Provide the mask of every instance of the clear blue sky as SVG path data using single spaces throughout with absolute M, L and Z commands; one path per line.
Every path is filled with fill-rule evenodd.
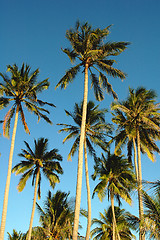
M 65 38 L 65 33 L 67 29 L 74 26 L 77 19 L 83 22 L 88 21 L 94 28 L 98 27 L 103 28 L 113 23 L 109 37 L 109 41 L 128 41 L 132 43 L 128 48 L 117 60 L 118 62 L 116 66 L 128 74 L 127 78 L 123 83 L 118 79 L 109 79 L 121 100 L 127 96 L 129 86 L 135 88 L 142 85 L 148 89 L 152 88 L 157 91 L 158 97 L 157 101 L 160 101 L 160 4 L 160 0 L 137 0 L 133 1 L 129 0 L 98 0 L 83 0 L 79 1 L 67 0 L 69 1 L 61 0 L 57 1 L 53 0 L 1 0 L 0 29 L 0 72 L 6 72 L 6 65 L 15 63 L 19 66 L 24 62 L 30 65 L 33 70 L 40 68 L 39 80 L 49 77 L 50 83 L 50 89 L 40 96 L 43 100 L 54 103 L 57 107 L 51 110 L 50 116 L 53 121 L 53 126 L 48 125 L 42 120 L 37 124 L 37 119 L 30 115 L 26 111 L 26 118 L 31 134 L 29 137 L 25 132 L 19 120 L 14 154 L 13 159 L 13 166 L 21 160 L 17 155 L 24 146 L 24 139 L 33 147 L 33 140 L 39 137 L 44 137 L 49 139 L 49 148 L 58 148 L 63 158 L 63 162 L 64 174 L 61 178 L 61 183 L 57 186 L 55 190 L 60 189 L 66 191 L 70 191 L 70 196 L 75 196 L 77 165 L 77 156 L 74 157 L 72 162 L 67 162 L 67 155 L 72 143 L 61 144 L 65 135 L 58 133 L 58 129 L 57 123 L 70 123 L 70 119 L 65 114 L 64 109 L 72 110 L 75 102 L 81 102 L 83 95 L 83 74 L 79 74 L 73 83 L 65 90 L 58 89 L 54 90 L 55 86 L 67 69 L 71 66 L 69 60 L 65 54 L 61 51 L 61 47 L 69 47 L 69 43 Z M 16 187 L 18 183 L 19 176 L 12 175 L 10 189 L 7 219 L 6 230 L 11 233 L 14 228 L 19 231 L 26 232 L 29 226 L 33 195 L 33 188 L 30 181 L 22 193 L 18 193 Z M 1 137 L 0 140 L 0 214 L 1 216 L 4 190 L 7 172 L 7 168 L 10 145 L 10 140 Z M 143 179 L 154 180 L 159 179 L 160 160 L 158 155 L 156 163 L 152 163 L 144 155 L 142 161 Z M 109 206 L 107 199 L 101 204 L 96 196 L 92 202 L 93 211 L 91 217 L 98 217 L 98 213 Z M 49 183 L 45 179 L 42 183 L 42 197 L 38 204 L 42 205 L 49 187 Z M 137 203 L 135 194 L 132 208 L 125 204 L 122 206 L 134 214 L 137 214 Z M 99 105 L 103 108 L 108 108 L 112 100 L 111 96 L 106 94 L 105 100 Z M 82 199 L 82 207 L 86 209 L 86 197 L 85 180 L 83 180 Z M 34 226 L 38 225 L 39 217 L 36 211 L 34 221 Z M 84 226 L 82 233 L 84 235 L 86 224 L 81 218 L 81 222 Z M 90 90 L 89 99 L 94 100 L 92 90 Z M 3 119 L 5 111 L 0 111 L 0 119 Z M 96 184 L 91 180 L 91 191 Z M 90 174 L 92 173 L 93 167 L 90 162 Z M 110 121 L 110 115 L 106 115 L 107 120 Z M 88 160 L 92 163 L 92 158 Z M 7 233 L 4 238 L 7 239 Z M 2 134 L 2 127 L 0 131 Z

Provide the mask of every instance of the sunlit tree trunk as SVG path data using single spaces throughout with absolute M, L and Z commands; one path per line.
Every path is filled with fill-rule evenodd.
M 90 231 L 91 225 L 91 201 L 90 190 L 89 179 L 88 166 L 87 155 L 87 151 L 86 140 L 85 138 L 84 144 L 85 160 L 85 170 L 86 180 L 87 194 L 87 198 L 88 214 L 87 223 L 86 238 L 84 239 L 89 240 Z
M 29 229 L 26 240 L 30 240 L 31 238 L 32 228 L 34 216 L 36 203 L 36 198 L 37 194 L 38 184 L 39 179 L 40 169 L 39 169 L 36 176 L 36 180 L 35 184 L 34 193 L 33 203 L 31 217 L 30 222 Z
M 115 229 L 115 219 L 114 206 L 114 197 L 112 193 L 111 195 L 111 205 L 113 218 L 112 222 L 113 226 L 113 240 L 116 240 L 115 235 L 116 234 Z
M 139 130 L 137 130 L 137 144 L 138 160 L 138 192 L 139 208 L 139 218 L 141 222 L 143 219 L 143 207 L 142 192 L 142 176 L 141 161 L 140 145 L 140 141 Z M 140 224 L 139 240 L 145 240 L 145 234 L 143 230 L 143 228 Z
M 80 208 L 81 198 L 82 180 L 83 162 L 83 150 L 85 135 L 86 116 L 87 110 L 87 106 L 88 88 L 88 63 L 86 63 L 85 66 L 85 73 L 84 86 L 84 90 L 83 107 L 82 118 L 81 127 L 80 140 L 79 147 L 78 160 L 78 164 L 77 181 L 76 192 L 75 211 L 74 223 L 73 234 L 73 240 L 77 240 L 78 231 L 79 219 Z
M 11 175 L 12 165 L 13 154 L 15 142 L 16 131 L 17 129 L 18 118 L 19 108 L 17 107 L 16 111 L 14 124 L 12 136 L 11 143 L 9 159 L 8 164 L 8 170 L 6 184 L 4 196 L 3 207 L 1 223 L 0 236 L 0 240 L 4 240 L 5 227 L 6 223 L 7 209 L 8 205 L 8 201 L 9 191 Z
M 137 159 L 137 151 L 136 147 L 135 138 L 133 138 L 134 154 L 134 165 L 135 167 L 136 179 L 138 183 L 138 172 Z
M 120 240 L 120 237 L 117 226 L 116 221 L 115 213 L 114 208 L 114 195 L 115 194 L 111 193 L 111 205 L 113 217 L 113 240 L 116 240 L 117 238 L 116 237 L 116 233 L 117 233 L 118 240 Z

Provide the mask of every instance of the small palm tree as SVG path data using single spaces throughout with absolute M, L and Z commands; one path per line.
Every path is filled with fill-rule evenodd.
M 3 205 L 3 209 L 1 222 L 0 239 L 3 240 L 4 238 L 5 225 L 6 221 L 7 210 L 9 190 L 11 174 L 13 153 L 15 142 L 15 137 L 16 133 L 19 114 L 20 114 L 22 123 L 26 132 L 29 133 L 29 129 L 25 119 L 24 109 L 23 108 L 23 104 L 27 109 L 28 111 L 34 113 L 38 118 L 39 121 L 41 117 L 46 121 L 51 124 L 52 123 L 45 113 L 49 114 L 49 111 L 42 107 L 45 105 L 54 106 L 53 104 L 45 102 L 37 98 L 38 93 L 42 92 L 43 90 L 48 89 L 49 85 L 48 78 L 38 83 L 37 78 L 39 73 L 39 69 L 37 69 L 32 73 L 30 73 L 30 68 L 27 64 L 25 67 L 24 63 L 21 68 L 22 69 L 18 69 L 17 65 L 10 66 L 8 64 L 7 69 L 11 74 L 10 78 L 6 75 L 0 73 L 0 75 L 3 79 L 3 83 L 0 82 L 0 109 L 7 108 L 11 103 L 12 105 L 5 116 L 3 124 L 3 133 L 5 136 L 9 136 L 9 133 L 11 121 L 15 114 L 15 118 L 13 130 L 11 142 L 10 152 L 8 166 L 8 171 L 5 190 Z
M 108 81 L 106 74 L 113 77 L 118 77 L 123 80 L 126 76 L 122 71 L 113 67 L 115 61 L 113 58 L 123 52 L 127 47 L 129 43 L 127 42 L 110 42 L 104 43 L 105 38 L 109 35 L 109 26 L 101 30 L 100 28 L 94 29 L 87 23 L 83 24 L 77 22 L 74 29 L 67 30 L 66 35 L 67 38 L 71 44 L 72 50 L 67 48 L 62 51 L 67 54 L 70 59 L 72 63 L 77 59 L 78 61 L 77 65 L 69 69 L 56 86 L 56 87 L 66 88 L 69 83 L 73 81 L 80 69 L 84 72 L 84 85 L 83 108 L 80 141 L 79 145 L 78 162 L 77 183 L 76 194 L 75 215 L 73 236 L 73 240 L 77 239 L 78 228 L 80 207 L 81 197 L 82 177 L 83 167 L 83 147 L 85 135 L 85 130 L 88 96 L 88 72 L 89 70 L 91 80 L 91 84 L 94 90 L 95 95 L 97 100 L 102 100 L 104 97 L 103 90 L 107 90 L 110 94 L 111 92 L 114 98 L 118 97 L 113 90 L 111 85 Z M 95 72 L 98 72 L 99 78 L 97 76 Z M 109 57 L 112 57 L 110 60 Z
M 37 203 L 37 208 L 39 212 L 40 216 L 41 229 L 45 235 L 45 239 L 50 239 L 48 240 L 57 239 L 71 239 L 72 235 L 74 216 L 74 207 L 73 203 L 71 199 L 68 199 L 69 195 L 69 193 L 58 191 L 54 194 L 52 195 L 50 191 L 49 190 L 46 200 L 44 204 L 44 209 L 42 209 Z
M 22 174 L 17 188 L 20 193 L 24 188 L 28 179 L 32 177 L 32 186 L 35 185 L 34 188 L 34 194 L 32 212 L 31 216 L 29 229 L 28 233 L 27 240 L 30 240 L 31 238 L 32 225 L 34 216 L 36 201 L 36 197 L 38 192 L 38 198 L 42 197 L 41 196 L 41 184 L 42 172 L 49 181 L 51 186 L 54 188 L 55 184 L 59 182 L 59 176 L 56 174 L 60 174 L 64 173 L 59 162 L 60 161 L 62 161 L 62 156 L 59 154 L 57 149 L 52 149 L 51 151 L 47 151 L 48 145 L 48 139 L 40 138 L 36 141 L 34 141 L 35 147 L 34 152 L 30 147 L 29 145 L 26 141 L 25 143 L 27 150 L 23 149 L 22 148 L 22 153 L 19 154 L 19 156 L 25 159 L 15 166 L 12 170 L 12 172 L 17 174 Z
M 87 191 L 88 219 L 86 235 L 86 240 L 89 239 L 90 230 L 91 222 L 91 199 L 90 195 L 89 176 L 88 170 L 87 151 L 95 158 L 96 156 L 95 147 L 99 146 L 100 147 L 105 150 L 107 149 L 106 136 L 112 132 L 112 127 L 111 125 L 106 123 L 105 120 L 105 113 L 108 111 L 105 109 L 99 109 L 99 105 L 95 106 L 94 102 L 90 101 L 89 101 L 87 105 L 86 125 L 85 132 L 84 148 L 85 156 L 85 167 L 86 181 Z M 62 124 L 57 124 L 63 127 L 59 132 L 64 132 L 68 133 L 67 137 L 63 140 L 63 143 L 74 138 L 75 140 L 70 151 L 68 155 L 68 159 L 70 160 L 72 156 L 74 156 L 75 152 L 78 150 L 80 139 L 80 132 L 82 119 L 83 103 L 79 104 L 81 105 L 75 104 L 73 112 L 70 112 L 66 111 L 67 115 L 71 117 L 74 121 L 76 125 Z
M 118 126 L 118 134 L 115 139 L 116 139 L 116 147 L 117 151 L 128 139 L 128 144 L 129 148 L 131 147 L 133 142 L 134 148 L 134 159 L 138 185 L 139 212 L 139 219 L 142 220 L 143 214 L 142 189 L 142 181 L 141 158 L 141 153 L 147 153 L 148 157 L 154 162 L 154 151 L 160 153 L 160 151 L 155 141 L 160 139 L 160 109 L 159 104 L 156 104 L 156 93 L 152 90 L 147 90 L 142 87 L 135 89 L 129 89 L 129 96 L 127 100 L 122 102 L 116 102 L 112 104 L 112 110 L 114 110 L 114 116 L 113 120 Z M 141 226 L 140 233 L 140 240 L 146 239 L 142 227 Z
M 20 232 L 17 232 L 14 228 L 13 231 L 12 235 L 8 232 L 7 231 L 8 236 L 8 240 L 25 240 L 25 234 L 24 234 Z
M 100 213 L 100 219 L 98 219 L 94 218 L 92 221 L 92 225 L 96 225 L 96 226 L 91 232 L 91 238 L 93 238 L 93 240 L 112 240 L 113 238 L 113 219 L 112 208 L 111 206 L 106 210 L 104 210 L 104 213 Z M 132 216 L 128 211 L 127 213 L 124 209 L 120 209 L 119 207 L 114 207 L 116 221 L 118 230 L 121 240 L 130 240 L 136 237 L 132 234 L 131 230 L 135 230 L 132 224 L 130 223 L 129 218 L 133 217 Z
M 109 199 L 111 200 L 111 204 L 113 216 L 113 240 L 117 239 L 116 238 L 116 232 L 119 240 L 120 238 L 118 230 L 116 223 L 116 219 L 114 209 L 114 199 L 116 199 L 120 205 L 120 198 L 124 199 L 127 203 L 131 204 L 132 200 L 130 195 L 130 191 L 135 187 L 135 176 L 133 172 L 131 164 L 128 163 L 128 159 L 126 159 L 122 156 L 118 156 L 109 152 L 108 153 L 107 157 L 105 157 L 102 153 L 102 158 L 97 160 L 96 164 L 94 167 L 95 170 L 93 175 L 91 176 L 95 180 L 98 176 L 99 182 L 95 188 L 93 193 L 93 197 L 96 192 L 101 202 L 107 194 Z

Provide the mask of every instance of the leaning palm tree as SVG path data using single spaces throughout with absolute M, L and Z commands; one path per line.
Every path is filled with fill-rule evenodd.
M 106 158 L 102 153 L 102 157 L 100 158 L 96 161 L 96 165 L 94 167 L 95 170 L 93 175 L 91 176 L 95 180 L 98 176 L 99 182 L 95 188 L 93 193 L 93 197 L 96 192 L 101 202 L 107 194 L 109 199 L 111 200 L 111 204 L 113 216 L 113 240 L 117 239 L 116 238 L 116 233 L 117 235 L 119 240 L 120 238 L 117 225 L 116 223 L 116 219 L 114 209 L 114 199 L 116 199 L 120 205 L 121 202 L 120 199 L 124 199 L 127 203 L 131 204 L 132 200 L 130 194 L 131 190 L 135 187 L 135 176 L 133 172 L 131 164 L 128 161 L 128 159 L 126 159 L 122 156 L 118 156 L 109 152 L 108 153 Z
M 67 48 L 62 51 L 67 54 L 70 59 L 72 63 L 77 59 L 79 63 L 75 66 L 68 70 L 56 86 L 56 88 L 60 86 L 65 89 L 70 82 L 72 82 L 81 68 L 84 73 L 84 88 L 83 105 L 83 109 L 81 127 L 81 131 L 79 148 L 78 159 L 78 164 L 77 181 L 76 194 L 75 215 L 73 236 L 73 240 L 77 239 L 79 216 L 81 197 L 82 178 L 83 160 L 83 147 L 85 135 L 85 128 L 87 107 L 88 89 L 88 72 L 89 70 L 91 80 L 91 84 L 94 89 L 94 92 L 97 100 L 101 100 L 104 98 L 103 91 L 104 89 L 111 93 L 115 99 L 117 96 L 108 80 L 105 74 L 114 77 L 118 77 L 123 79 L 127 76 L 123 72 L 113 67 L 115 61 L 113 58 L 118 55 L 126 49 L 128 42 L 110 42 L 104 43 L 105 38 L 109 35 L 109 26 L 104 29 L 99 29 L 101 28 L 94 29 L 87 23 L 81 25 L 78 21 L 74 29 L 67 30 L 66 35 L 67 39 L 71 42 L 72 50 Z M 95 72 L 98 72 L 99 78 L 97 76 Z M 112 58 L 109 59 L 110 55 Z
M 15 137 L 16 133 L 19 114 L 20 114 L 22 123 L 26 132 L 29 133 L 29 129 L 25 119 L 24 109 L 23 108 L 23 104 L 27 108 L 29 112 L 33 112 L 38 118 L 39 121 L 41 117 L 46 121 L 51 124 L 52 123 L 45 113 L 49 114 L 49 111 L 42 107 L 45 105 L 54 106 L 53 104 L 45 102 L 37 98 L 38 93 L 42 92 L 43 90 L 48 89 L 49 85 L 48 79 L 38 82 L 37 79 L 39 73 L 39 69 L 37 69 L 32 73 L 30 73 L 30 68 L 27 64 L 25 67 L 24 63 L 21 68 L 22 69 L 18 69 L 17 65 L 9 66 L 8 64 L 7 69 L 11 74 L 11 78 L 1 73 L 0 72 L 0 76 L 3 78 L 3 82 L 4 83 L 0 82 L 0 109 L 7 108 L 11 104 L 12 104 L 4 118 L 3 127 L 3 133 L 5 136 L 9 136 L 9 133 L 11 121 L 15 114 L 15 118 L 12 136 L 8 167 L 8 171 L 4 196 L 2 217 L 1 221 L 0 238 L 2 240 L 4 239 L 4 235 L 6 219 L 7 211 L 8 199 L 10 182 L 11 174 L 13 153 L 15 142 Z
M 63 172 L 59 161 L 62 161 L 62 156 L 59 154 L 57 149 L 52 149 L 51 151 L 47 151 L 48 145 L 48 139 L 40 138 L 38 140 L 34 140 L 35 147 L 34 152 L 30 147 L 29 145 L 26 141 L 25 143 L 27 150 L 23 149 L 22 148 L 22 152 L 18 155 L 26 160 L 23 160 L 12 169 L 12 172 L 17 174 L 22 174 L 17 188 L 20 193 L 24 188 L 28 179 L 32 177 L 32 186 L 35 185 L 34 188 L 34 194 L 32 211 L 29 228 L 27 239 L 28 240 L 32 239 L 31 238 L 32 226 L 34 215 L 36 203 L 36 197 L 38 193 L 38 197 L 40 200 L 41 194 L 41 184 L 42 172 L 49 181 L 51 186 L 54 188 L 55 184 L 59 182 L 59 178 L 58 174 L 62 174 Z
M 69 199 L 69 193 L 61 192 L 63 191 L 57 191 L 53 196 L 49 190 L 45 203 L 44 201 L 44 208 L 41 208 L 39 204 L 37 204 L 37 208 L 40 215 L 41 230 L 42 230 L 45 236 L 45 239 L 50 239 L 48 240 L 57 239 L 71 239 L 72 235 L 74 216 L 74 205 L 72 199 Z
M 113 238 L 113 226 L 112 221 L 113 223 L 113 217 L 112 210 L 111 206 L 106 210 L 105 208 L 104 213 L 100 213 L 100 219 L 98 219 L 94 218 L 92 221 L 92 225 L 96 225 L 96 226 L 91 232 L 91 238 L 94 240 L 112 240 Z M 132 216 L 130 213 L 125 211 L 124 209 L 120 209 L 119 207 L 114 207 L 116 221 L 118 230 L 121 240 L 130 240 L 136 237 L 132 234 L 131 230 L 135 230 L 135 229 L 129 220 Z
M 99 109 L 99 105 L 95 106 L 94 102 L 90 101 L 89 101 L 87 105 L 86 125 L 85 130 L 84 148 L 85 158 L 85 168 L 86 180 L 87 192 L 88 218 L 86 236 L 86 240 L 89 240 L 90 229 L 91 225 L 91 199 L 90 194 L 89 177 L 88 168 L 87 153 L 87 149 L 91 156 L 97 157 L 96 156 L 95 147 L 99 146 L 100 147 L 105 150 L 107 149 L 106 137 L 112 132 L 112 127 L 111 125 L 106 123 L 105 120 L 105 114 L 107 111 L 107 109 Z M 63 127 L 59 132 L 65 132 L 69 134 L 67 136 L 63 141 L 64 144 L 67 140 L 75 139 L 71 149 L 68 155 L 68 160 L 70 160 L 72 156 L 74 156 L 75 152 L 78 150 L 80 139 L 80 132 L 82 119 L 83 103 L 79 104 L 81 105 L 75 104 L 73 112 L 70 112 L 66 111 L 66 114 L 71 117 L 74 121 L 76 125 L 62 124 L 57 124 Z
M 138 186 L 139 210 L 139 218 L 142 222 L 143 213 L 142 190 L 142 182 L 141 159 L 141 153 L 147 153 L 148 157 L 154 162 L 154 151 L 160 153 L 159 149 L 155 142 L 155 141 L 160 139 L 160 109 L 159 104 L 156 104 L 156 93 L 152 90 L 147 90 L 142 87 L 135 89 L 129 89 L 129 98 L 125 101 L 112 103 L 112 110 L 114 110 L 114 116 L 113 120 L 118 126 L 118 133 L 116 137 L 116 148 L 117 150 L 126 143 L 127 138 L 128 140 L 128 144 L 129 148 L 134 144 L 134 159 L 137 178 Z M 141 224 L 140 233 L 140 240 L 144 240 L 145 238 L 143 227 Z

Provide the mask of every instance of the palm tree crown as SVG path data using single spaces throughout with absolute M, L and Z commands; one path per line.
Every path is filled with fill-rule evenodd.
M 155 151 L 160 152 L 158 147 L 154 141 L 160 139 L 160 112 L 159 114 L 160 109 L 159 104 L 156 104 L 156 93 L 152 90 L 147 90 L 141 86 L 135 90 L 130 88 L 129 91 L 129 96 L 126 101 L 118 102 L 114 102 L 111 107 L 114 112 L 113 122 L 118 125 L 118 133 L 115 138 L 116 142 L 116 148 L 117 150 L 126 143 L 128 137 L 128 150 L 132 145 L 132 139 L 137 137 L 137 130 L 139 130 L 140 139 L 141 145 L 141 149 L 142 153 L 146 152 L 149 158 L 154 162 L 154 157 L 153 152 Z
M 112 240 L 113 238 L 113 228 L 112 221 L 113 217 L 112 210 L 111 206 L 106 210 L 105 208 L 104 213 L 100 213 L 100 219 L 98 219 L 94 218 L 92 221 L 92 225 L 97 225 L 91 232 L 91 237 L 93 237 L 93 240 Z M 127 213 L 124 209 L 120 209 L 119 207 L 114 207 L 117 226 L 120 236 L 121 239 L 124 240 L 130 240 L 134 238 L 135 237 L 132 233 L 131 230 L 134 229 L 134 228 L 128 219 L 133 216 L 128 212 Z
M 49 180 L 51 186 L 54 188 L 55 184 L 59 182 L 59 177 L 57 173 L 62 175 L 63 171 L 59 162 L 60 161 L 62 161 L 62 156 L 59 154 L 57 149 L 52 149 L 51 151 L 47 151 L 48 145 L 48 139 L 40 138 L 38 140 L 34 140 L 35 147 L 34 151 L 31 149 L 28 143 L 24 141 L 27 149 L 28 150 L 22 149 L 22 153 L 19 154 L 19 156 L 25 159 L 20 162 L 20 163 L 13 167 L 12 172 L 17 174 L 15 175 L 22 174 L 22 178 L 21 176 L 17 189 L 21 192 L 24 188 L 28 179 L 32 176 L 32 185 L 34 185 L 36 176 L 39 171 L 38 191 L 38 195 L 39 199 L 41 196 L 40 183 L 41 185 L 42 172 L 46 178 Z
M 98 159 L 95 166 L 94 167 L 95 170 L 93 176 L 92 174 L 92 178 L 95 180 L 98 176 L 100 181 L 95 188 L 93 194 L 97 193 L 100 200 L 103 200 L 106 194 L 107 194 L 109 199 L 112 193 L 120 205 L 120 198 L 122 198 L 131 205 L 131 198 L 129 193 L 135 186 L 135 176 L 133 172 L 131 164 L 122 156 L 118 156 L 109 152 L 108 153 L 106 158 L 102 153 L 102 157 Z
M 72 232 L 74 217 L 74 206 L 72 200 L 67 197 L 69 197 L 69 193 L 58 191 L 54 194 L 52 195 L 50 191 L 49 190 L 46 200 L 44 204 L 44 208 L 42 209 L 37 203 L 37 207 L 40 214 L 40 218 L 41 228 L 43 231 L 45 235 L 45 239 L 67 239 L 71 237 L 72 236 Z
M 4 81 L 4 83 L 0 83 L 0 110 L 7 106 L 11 103 L 13 103 L 11 107 L 7 113 L 4 120 L 3 127 L 3 132 L 5 136 L 9 136 L 10 122 L 13 117 L 16 110 L 20 113 L 22 122 L 26 132 L 29 133 L 29 129 L 25 120 L 24 109 L 23 111 L 22 103 L 28 110 L 28 111 L 32 112 L 37 115 L 38 119 L 42 118 L 48 122 L 51 123 L 50 119 L 43 113 L 48 113 L 50 112 L 41 106 L 47 105 L 54 106 L 54 104 L 45 102 L 37 98 L 37 94 L 48 88 L 49 86 L 48 78 L 38 83 L 37 78 L 39 73 L 39 69 L 36 69 L 34 72 L 30 73 L 31 68 L 23 63 L 23 64 L 20 70 L 16 64 L 12 66 L 8 65 L 7 69 L 11 74 L 11 78 L 1 73 L 0 74 Z
M 90 73 L 91 83 L 93 87 L 95 95 L 97 100 L 101 100 L 104 98 L 103 93 L 103 89 L 106 90 L 113 95 L 114 98 L 117 98 L 117 96 L 108 80 L 104 74 L 104 73 L 113 77 L 118 77 L 122 79 L 126 78 L 126 74 L 119 70 L 113 67 L 115 60 L 111 59 L 107 59 L 111 56 L 115 56 L 114 57 L 118 55 L 125 50 L 129 43 L 127 42 L 110 42 L 104 43 L 104 39 L 109 35 L 110 26 L 106 27 L 107 28 L 101 30 L 100 28 L 94 29 L 87 23 L 81 25 L 78 21 L 75 27 L 75 29 L 71 29 L 66 32 L 66 37 L 72 45 L 72 51 L 68 48 L 62 49 L 64 53 L 66 53 L 72 63 L 77 59 L 80 63 L 68 70 L 64 76 L 59 82 L 56 87 L 66 88 L 69 83 L 72 82 L 76 75 L 80 70 L 81 66 L 84 70 L 86 64 L 88 64 L 88 68 Z M 98 71 L 99 79 L 94 72 L 94 71 Z
M 102 148 L 103 150 L 107 150 L 107 146 L 106 137 L 113 132 L 112 131 L 112 126 L 111 124 L 107 124 L 105 120 L 105 114 L 107 111 L 107 109 L 99 109 L 99 105 L 96 106 L 93 101 L 89 101 L 87 105 L 86 125 L 85 130 L 85 139 L 89 153 L 93 156 L 96 157 L 96 152 L 94 148 L 94 146 L 98 146 Z M 75 140 L 69 153 L 68 157 L 69 161 L 73 155 L 74 156 L 75 153 L 78 149 L 80 138 L 80 134 L 82 118 L 83 103 L 79 104 L 75 104 L 73 113 L 65 110 L 66 114 L 71 117 L 74 121 L 76 125 L 64 124 L 57 124 L 59 125 L 63 127 L 63 128 L 58 131 L 61 132 L 67 132 L 68 134 L 66 137 L 63 141 L 63 143 L 64 143 L 69 140 L 75 138 Z

